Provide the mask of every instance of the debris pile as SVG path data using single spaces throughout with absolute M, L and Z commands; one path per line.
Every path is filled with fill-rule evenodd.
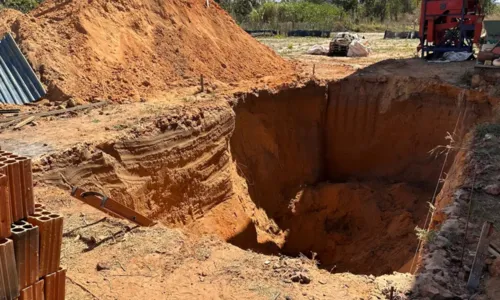
M 27 15 L 20 14 L 14 18 L 15 14 L 10 10 L 0 12 L 0 34 L 10 30 L 35 71 L 47 88 L 49 100 L 106 98 L 113 100 L 137 100 L 150 97 L 160 97 L 173 88 L 197 85 L 202 74 L 212 90 L 226 84 L 268 76 L 287 74 L 292 71 L 290 64 L 242 30 L 227 13 L 214 2 L 199 1 L 189 0 L 157 1 L 152 0 L 94 1 L 62 1 L 48 0 Z
M 23 300 L 36 299 L 63 300 L 65 296 L 65 287 L 66 269 L 60 267 L 60 258 L 62 241 L 63 217 L 55 213 L 47 211 L 43 205 L 34 203 L 31 159 L 4 151 L 0 151 L 0 289 L 0 299 L 19 299 Z

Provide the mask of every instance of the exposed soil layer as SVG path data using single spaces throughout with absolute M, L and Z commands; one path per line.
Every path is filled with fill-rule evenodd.
M 11 31 L 36 72 L 47 87 L 49 99 L 60 100 L 70 97 L 82 98 L 86 100 L 93 98 L 109 98 L 115 100 L 138 100 L 143 97 L 152 97 L 174 88 L 198 84 L 200 75 L 204 75 L 207 88 L 212 89 L 221 84 L 290 73 L 292 69 L 289 63 L 245 33 L 221 7 L 211 0 L 208 8 L 205 1 L 179 0 L 172 1 L 136 0 L 106 1 L 102 0 L 86 1 L 69 0 L 65 1 L 47 0 L 40 7 L 26 15 L 8 10 L 0 12 L 0 33 Z
M 302 253 L 315 257 L 328 269 L 378 275 L 401 269 L 405 271 L 417 245 L 414 228 L 418 225 L 422 226 L 442 168 L 444 156 L 436 157 L 428 152 L 434 148 L 448 144 L 446 137 L 448 132 L 461 136 L 479 117 L 488 115 L 490 104 L 474 102 L 481 101 L 476 95 L 443 85 L 409 79 L 361 78 L 341 81 L 328 86 L 327 93 L 313 86 L 282 92 L 276 95 L 262 93 L 258 96 L 248 96 L 236 109 L 236 126 L 231 142 L 232 153 L 241 175 L 247 180 L 250 195 L 254 203 L 264 211 L 276 224 L 255 224 L 270 235 L 281 235 L 274 244 L 268 242 L 251 245 L 248 240 L 252 235 L 245 232 L 232 240 L 236 245 L 274 253 L 276 245 L 282 253 L 295 255 Z
M 414 227 L 422 224 L 445 158 L 429 155 L 430 150 L 441 145 L 447 145 L 446 132 L 454 132 L 460 137 L 478 118 L 490 116 L 490 105 L 480 95 L 449 86 L 403 78 L 352 78 L 324 86 L 312 83 L 302 87 L 288 88 L 273 93 L 266 91 L 242 95 L 230 105 L 223 101 L 181 107 L 146 122 L 139 128 L 129 129 L 122 139 L 94 145 L 80 145 L 65 152 L 42 157 L 37 164 L 37 178 L 43 182 L 62 185 L 60 173 L 71 184 L 102 192 L 156 219 L 172 225 L 187 226 L 199 233 L 215 233 L 240 247 L 269 253 L 295 255 L 302 253 L 319 260 L 322 266 L 330 270 L 379 275 L 405 269 L 417 245 Z

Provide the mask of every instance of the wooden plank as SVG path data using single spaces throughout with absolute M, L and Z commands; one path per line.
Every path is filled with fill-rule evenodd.
M 494 256 L 498 258 L 499 256 L 500 258 L 500 252 L 496 251 L 495 249 L 490 246 L 488 249 L 488 252 L 489 254 Z
M 32 122 L 38 118 L 35 116 L 31 116 L 27 118 L 17 124 L 12 128 L 15 129 L 19 129 L 28 124 Z
M 20 109 L 0 109 L 0 114 L 10 114 L 19 113 L 20 111 Z
M 106 101 L 101 101 L 103 102 L 99 102 L 91 104 L 82 105 L 70 108 L 55 110 L 51 111 L 32 114 L 28 113 L 24 114 L 21 114 L 15 117 L 0 119 L 0 123 L 11 122 L 9 121 L 17 120 L 23 117 L 29 116 L 42 117 L 51 116 L 65 113 L 70 112 L 86 109 L 98 107 L 108 104 L 108 102 Z
M 81 189 L 77 187 L 72 188 L 71 196 L 106 213 L 114 216 L 118 215 L 120 217 L 128 220 L 132 222 L 141 226 L 152 226 L 156 224 L 154 221 L 125 206 L 110 198 L 98 193 L 92 192 L 86 192 Z
M 472 265 L 470 275 L 467 284 L 467 289 L 476 291 L 479 286 L 481 276 L 485 265 L 486 258 L 488 257 L 488 249 L 490 242 L 490 238 L 493 233 L 493 224 L 490 222 L 484 222 L 481 233 L 480 239 L 477 248 L 475 257 Z
M 8 127 L 16 123 L 20 120 L 21 120 L 21 118 L 17 118 L 13 120 L 11 120 L 11 121 L 0 124 L 0 129 L 3 129 Z
M 490 241 L 490 248 L 492 248 L 495 252 L 500 253 L 500 247 L 494 243 Z

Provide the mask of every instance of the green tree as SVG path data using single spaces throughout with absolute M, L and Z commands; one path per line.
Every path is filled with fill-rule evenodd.
M 398 19 L 398 15 L 403 12 L 403 2 L 400 0 L 389 0 L 388 3 L 388 8 L 390 16 L 391 19 L 397 21 Z
M 32 0 L 4 0 L 2 4 L 4 6 L 3 7 L 15 9 L 21 11 L 25 13 L 30 11 L 37 7 L 42 1 Z
M 232 1 L 230 0 L 215 0 L 223 9 L 230 13 L 232 13 Z
M 359 2 L 357 1 L 359 0 L 334 0 L 333 3 L 334 4 L 338 6 L 343 8 L 346 12 L 353 12 L 357 10 Z

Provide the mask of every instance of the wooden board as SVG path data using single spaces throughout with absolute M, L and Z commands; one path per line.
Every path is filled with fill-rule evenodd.
M 485 264 L 486 259 L 488 256 L 488 250 L 490 242 L 490 238 L 493 233 L 493 224 L 490 222 L 485 222 L 483 225 L 479 242 L 477 247 L 476 254 L 474 261 L 472 265 L 470 275 L 467 284 L 467 289 L 476 291 L 480 283 L 480 279 L 482 275 Z
M 81 189 L 77 187 L 74 187 L 71 192 L 71 196 L 110 215 L 119 217 L 124 218 L 141 226 L 151 226 L 156 223 L 150 219 L 127 207 L 110 198 L 98 193 L 92 192 L 86 192 Z

